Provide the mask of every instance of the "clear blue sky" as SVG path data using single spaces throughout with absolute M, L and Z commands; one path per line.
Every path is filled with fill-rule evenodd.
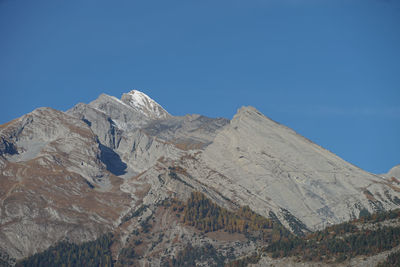
M 400 0 L 256 0 L 114 1 L 92 0 L 44 1 L 0 0 L 0 125 L 42 106 L 65 110 L 80 102 L 90 102 L 102 92 L 119 97 L 122 93 L 134 88 L 144 91 L 174 115 L 197 113 L 209 116 L 231 118 L 241 105 L 252 105 L 271 118 L 284 124 L 350 162 L 370 172 L 383 173 L 400 161 Z

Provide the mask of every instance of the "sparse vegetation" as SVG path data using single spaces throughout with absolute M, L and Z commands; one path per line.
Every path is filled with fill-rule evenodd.
M 249 264 L 254 264 L 258 263 L 260 259 L 260 255 L 257 253 L 253 253 L 252 255 L 237 259 L 226 264 L 225 267 L 245 267 Z
M 166 267 L 191 267 L 196 266 L 196 261 L 208 262 L 208 266 L 224 266 L 225 257 L 221 254 L 210 244 L 206 244 L 203 246 L 194 247 L 190 244 L 187 244 L 185 248 L 178 253 L 174 258 L 170 259 L 164 258 L 161 263 L 161 266 Z
M 386 260 L 378 264 L 377 267 L 396 267 L 400 266 L 400 251 L 398 251 L 396 252 L 390 253 L 386 259 Z
M 116 266 L 125 266 L 134 264 L 134 260 L 137 256 L 135 252 L 134 248 L 128 247 L 121 249 L 121 250 L 119 254 L 119 259 L 117 263 L 116 262 Z
M 181 171 L 181 168 L 175 167 L 169 167 L 169 172 L 168 174 L 170 178 L 178 181 L 189 187 L 193 188 L 193 186 L 182 179 L 177 175 L 177 172 Z
M 143 212 L 147 209 L 148 206 L 146 205 L 141 205 L 138 209 L 133 212 L 130 213 L 126 215 L 121 219 L 121 223 L 127 222 L 128 221 L 132 219 L 133 218 L 141 216 Z
M 6 252 L 0 249 L 0 266 L 6 267 L 10 266 L 14 266 L 16 261 L 15 259 L 10 257 Z

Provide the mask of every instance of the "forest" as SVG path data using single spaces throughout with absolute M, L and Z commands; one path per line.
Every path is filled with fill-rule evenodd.
M 163 205 L 170 207 L 181 217 L 181 222 L 186 225 L 191 226 L 206 233 L 219 230 L 223 230 L 230 233 L 241 233 L 245 234 L 249 237 L 253 237 L 258 236 L 259 239 L 266 241 L 277 241 L 294 235 L 281 225 L 280 221 L 266 218 L 254 212 L 247 206 L 243 206 L 234 212 L 221 207 L 209 199 L 203 194 L 199 192 L 192 192 L 190 197 L 185 203 L 177 199 L 172 199 L 164 202 Z
M 213 267 L 224 266 L 224 262 L 226 257 L 221 254 L 210 244 L 206 244 L 202 246 L 193 247 L 191 244 L 187 244 L 184 249 L 177 253 L 176 257 L 170 259 L 166 258 L 162 259 L 161 266 L 164 267 L 175 267 L 196 266 L 196 261 L 202 261 L 200 262 L 208 261 L 208 266 Z
M 364 216 L 356 220 L 332 226 L 320 231 L 314 232 L 303 238 L 292 236 L 285 240 L 274 241 L 263 250 L 269 253 L 273 258 L 292 256 L 296 256 L 306 261 L 333 261 L 340 262 L 358 255 L 373 255 L 393 248 L 400 245 L 400 227 L 396 226 L 384 226 L 379 223 L 388 220 L 395 219 L 400 217 L 400 210 L 381 212 Z M 364 230 L 360 225 L 374 224 L 375 228 L 371 229 L 367 226 Z
M 35 254 L 21 261 L 16 264 L 17 267 L 48 266 L 63 266 L 67 267 L 72 266 L 113 266 L 112 257 L 110 247 L 113 241 L 113 234 L 106 234 L 93 241 L 87 242 L 80 244 L 74 244 L 66 241 L 60 242 L 46 250 L 40 253 Z

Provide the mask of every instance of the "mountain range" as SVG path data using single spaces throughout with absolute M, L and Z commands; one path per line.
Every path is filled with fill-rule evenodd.
M 259 216 L 278 224 L 295 236 L 304 236 L 332 225 L 356 219 L 361 215 L 392 210 L 400 207 L 400 167 L 396 166 L 386 175 L 371 174 L 351 164 L 285 126 L 273 121 L 252 107 L 241 107 L 231 120 L 223 118 L 210 118 L 200 115 L 173 116 L 146 94 L 134 90 L 122 95 L 121 99 L 104 94 L 88 104 L 80 103 L 65 112 L 49 108 L 39 108 L 21 117 L 0 126 L 0 259 L 13 266 L 18 261 L 62 242 L 81 243 L 96 240 L 104 234 L 113 233 L 113 242 L 110 250 L 114 263 L 125 257 L 124 265 L 143 266 L 167 266 L 167 260 L 175 257 L 190 244 L 196 248 L 209 244 L 219 253 L 233 259 L 248 255 L 260 248 L 265 240 L 259 240 L 248 230 L 228 231 L 206 223 L 202 232 L 196 222 L 190 224 L 186 205 L 185 215 L 169 210 L 169 206 L 177 207 L 186 201 L 200 198 L 203 203 L 215 203 L 221 213 L 238 218 L 234 213 L 249 208 L 253 219 Z M 135 256 L 126 257 L 126 248 L 134 248 Z M 198 261 L 199 265 L 212 265 L 219 261 Z M 239 229 L 241 220 L 236 219 L 234 229 Z

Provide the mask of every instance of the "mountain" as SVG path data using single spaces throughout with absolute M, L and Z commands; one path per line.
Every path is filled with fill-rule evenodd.
M 231 120 L 194 115 L 172 116 L 160 105 L 144 93 L 134 90 L 123 95 L 120 99 L 104 94 L 88 104 L 80 103 L 65 112 L 42 107 L 0 127 L 0 258 L 9 264 L 43 250 L 59 242 L 81 243 L 96 240 L 104 234 L 111 233 L 110 254 L 116 264 L 133 265 L 169 266 L 186 252 L 188 242 L 194 247 L 189 253 L 212 253 L 211 260 L 198 258 L 204 265 L 211 265 L 245 256 L 275 240 L 282 240 L 292 235 L 302 236 L 327 226 L 357 218 L 361 215 L 400 208 L 400 185 L 392 180 L 363 171 L 286 127 L 268 118 L 252 107 L 242 107 Z M 193 205 L 200 205 L 194 214 Z
M 396 196 L 395 191 L 381 184 L 388 184 L 385 180 L 375 175 L 366 172 L 350 164 L 328 151 L 297 134 L 292 130 L 269 119 L 252 107 L 244 107 L 239 110 L 229 125 L 220 132 L 211 145 L 207 147 L 202 155 L 206 165 L 220 172 L 223 176 L 228 178 L 225 184 L 237 184 L 246 190 L 238 190 L 233 194 L 226 193 L 228 197 L 238 199 L 262 214 L 268 215 L 261 210 L 266 208 L 262 203 L 268 203 L 289 211 L 293 215 L 298 218 L 310 229 L 315 230 L 327 225 L 338 223 L 357 217 L 361 209 L 366 208 L 371 211 L 391 209 L 396 206 L 391 195 Z M 242 194 L 249 191 L 253 194 Z

